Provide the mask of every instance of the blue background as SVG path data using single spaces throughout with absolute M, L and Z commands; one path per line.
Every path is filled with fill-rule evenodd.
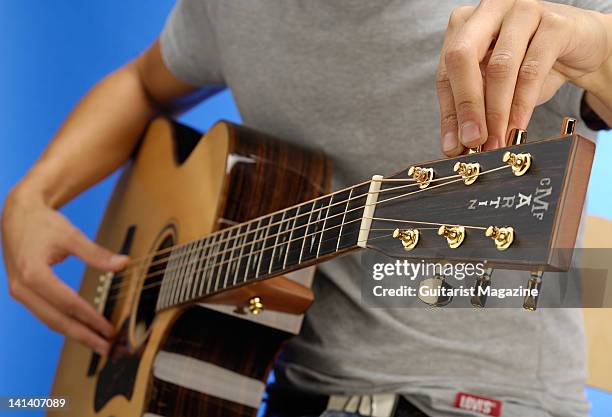
M 66 115 L 79 99 L 98 79 L 133 58 L 156 38 L 173 3 L 168 0 L 149 2 L 130 0 L 62 1 L 22 1 L 0 0 L 0 174 L 0 200 L 4 199 L 9 190 L 35 161 Z M 49 392 L 63 338 L 50 331 L 21 306 L 8 296 L 4 266 L 0 266 L 0 395 L 43 395 Z M 612 198 L 606 178 L 612 178 L 612 134 L 600 135 L 595 165 L 589 190 L 588 213 L 612 218 Z M 113 176 L 82 195 L 63 209 L 64 213 L 92 238 L 115 180 Z M 182 120 L 204 131 L 219 118 L 240 121 L 229 91 L 224 91 L 184 116 Z M 612 394 L 590 389 L 588 395 L 593 404 L 592 417 L 600 417 L 612 415 Z M 82 263 L 70 258 L 55 270 L 76 289 L 83 270 Z M 21 412 L 21 416 L 39 416 L 43 414 Z

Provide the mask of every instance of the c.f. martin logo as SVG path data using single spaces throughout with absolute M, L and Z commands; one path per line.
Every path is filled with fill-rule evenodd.
M 544 214 L 548 211 L 550 203 L 547 200 L 552 191 L 551 179 L 547 177 L 541 179 L 534 192 L 529 194 L 525 194 L 518 192 L 515 194 L 504 196 L 498 196 L 493 199 L 488 199 L 484 200 L 474 199 L 469 200 L 468 209 L 473 210 L 488 208 L 497 209 L 504 208 L 517 210 L 523 208 L 529 209 L 533 216 L 539 220 L 543 220 Z

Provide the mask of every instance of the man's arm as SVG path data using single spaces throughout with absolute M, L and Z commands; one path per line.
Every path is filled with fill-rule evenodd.
M 84 190 L 107 176 L 127 161 L 147 123 L 157 113 L 178 111 L 198 102 L 206 94 L 179 80 L 166 68 L 161 57 L 159 42 L 155 42 L 149 49 L 133 61 L 106 77 L 90 90 L 70 114 L 41 157 L 26 176 L 12 190 L 5 203 L 2 218 L 2 232 L 3 254 L 8 276 L 10 294 L 22 303 L 51 328 L 79 340 L 102 354 L 108 351 L 108 338 L 113 334 L 112 326 L 88 303 L 52 273 L 51 266 L 70 255 L 76 255 L 91 266 L 104 270 L 120 270 L 126 265 L 127 257 L 116 255 L 92 242 L 56 210 Z

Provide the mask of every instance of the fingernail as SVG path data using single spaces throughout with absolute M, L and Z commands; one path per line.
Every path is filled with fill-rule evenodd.
M 129 257 L 125 255 L 115 254 L 111 256 L 110 261 L 112 264 L 117 265 L 121 265 L 125 263 L 129 258 Z
M 106 344 L 102 345 L 102 344 L 95 347 L 95 351 L 100 355 L 102 356 L 106 356 L 108 353 L 108 345 Z
M 480 129 L 478 125 L 472 121 L 468 121 L 461 125 L 461 141 L 463 144 L 468 146 L 473 145 L 477 145 L 481 137 Z
M 457 142 L 456 133 L 451 131 L 451 132 L 446 133 L 442 138 L 442 148 L 444 152 L 449 152 L 457 148 Z

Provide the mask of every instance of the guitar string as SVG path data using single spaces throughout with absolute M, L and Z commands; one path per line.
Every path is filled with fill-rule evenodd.
M 339 202 L 331 203 L 332 199 L 329 194 L 325 196 L 300 205 L 308 204 L 312 201 L 313 206 L 312 210 L 308 212 L 296 215 L 279 221 L 263 225 L 260 225 L 261 220 L 268 217 L 271 219 L 276 214 L 292 210 L 296 206 L 285 209 L 263 216 L 256 218 L 246 222 L 214 232 L 202 238 L 197 239 L 178 245 L 171 246 L 136 259 L 143 259 L 138 262 L 125 268 L 120 272 L 124 273 L 138 266 L 141 266 L 147 259 L 154 258 L 177 249 L 184 248 L 196 244 L 193 248 L 187 250 L 179 255 L 182 259 L 196 252 L 227 242 L 246 237 L 251 234 L 257 235 L 264 230 L 274 226 L 284 224 L 294 220 L 294 226 L 298 218 L 306 216 L 311 216 L 315 213 L 327 210 L 331 207 L 349 202 L 356 199 L 363 198 L 369 194 L 377 194 L 419 185 L 417 182 L 406 185 L 393 187 L 373 192 L 368 192 Z M 448 179 L 456 179 L 456 181 L 451 181 L 416 191 L 421 192 L 430 189 L 439 188 L 441 185 L 455 183 L 464 179 L 460 175 L 453 175 L 432 180 L 431 182 L 435 182 Z M 202 246 L 197 244 L 205 239 L 209 240 L 214 237 L 227 232 L 227 236 L 225 239 L 212 242 L 208 242 Z M 330 204 L 326 206 L 322 205 L 319 209 L 314 209 L 317 200 L 327 197 L 330 197 Z M 247 245 L 290 232 L 290 229 L 265 238 L 248 242 Z M 325 220 L 326 219 L 320 219 L 297 227 L 293 226 L 292 230 L 297 230 Z M 482 175 L 502 169 L 509 168 L 508 164 L 479 173 Z M 148 264 L 149 268 L 165 262 L 165 259 L 161 259 Z M 365 182 L 332 194 L 338 193 L 367 184 L 369 182 Z M 247 230 L 249 225 L 254 223 L 259 219 L 257 228 L 251 230 Z M 345 212 L 349 213 L 363 208 L 367 205 L 355 207 Z M 325 218 L 330 219 L 344 215 L 345 211 L 331 216 Z M 238 228 L 247 226 L 246 232 L 240 232 Z M 237 229 L 239 233 L 231 236 L 230 232 Z M 403 194 L 394 198 L 401 198 L 411 194 Z M 384 200 L 374 204 L 382 203 L 391 200 Z M 388 181 L 384 178 L 381 182 Z
M 220 234 L 256 221 L 295 209 L 299 209 L 303 205 L 313 204 L 313 210 L 298 215 L 296 210 L 296 216 L 291 218 L 264 226 L 265 227 L 273 226 L 297 218 L 311 215 L 311 213 L 315 213 L 344 203 L 348 204 L 350 201 L 361 198 L 373 193 L 386 192 L 420 185 L 411 178 L 401 179 L 383 178 L 378 182 L 412 181 L 410 184 L 388 188 L 377 192 L 367 192 L 335 203 L 331 203 L 334 195 L 369 184 L 374 180 L 368 180 L 363 182 L 314 199 L 267 214 L 252 219 L 245 222 L 238 223 L 229 227 L 208 234 L 205 238 Z M 122 271 L 126 271 L 141 264 L 149 259 L 182 246 L 186 246 L 197 242 L 204 238 L 199 238 L 191 241 L 176 245 L 135 258 L 131 259 L 127 267 Z M 330 205 L 314 209 L 315 203 L 328 197 L 330 198 Z M 434 183 L 448 179 L 458 178 L 462 176 L 458 174 L 449 176 L 432 179 L 430 182 Z M 248 231 L 248 234 L 258 232 L 259 229 Z M 219 240 L 216 244 L 225 242 Z
M 273 238 L 280 235 L 288 233 L 288 231 L 278 233 L 234 247 L 221 250 L 212 254 L 217 260 L 221 254 L 223 260 L 225 253 L 233 252 L 244 247 Z M 283 242 L 265 248 L 257 249 L 257 251 L 262 253 L 273 249 L 276 247 L 286 245 L 294 241 L 301 240 L 313 235 L 322 234 L 326 231 L 343 226 L 337 225 Z M 417 190 L 372 203 L 369 205 L 375 205 L 380 204 L 428 190 L 429 189 L 443 186 L 463 180 L 463 177 L 459 179 L 436 185 L 429 188 Z M 242 261 L 245 257 L 250 257 L 254 255 L 251 251 L 251 254 L 235 258 L 232 256 L 227 260 L 211 265 L 207 265 L 194 271 L 189 271 L 189 275 L 197 274 L 205 270 L 213 269 L 226 263 Z M 201 255 L 194 260 L 170 269 L 165 269 L 163 273 L 184 269 L 186 270 L 188 266 L 197 263 L 203 264 L 205 259 L 210 258 L 211 254 L 207 254 L 203 260 Z M 374 220 L 389 221 L 418 224 L 457 226 L 452 224 L 444 223 L 438 223 L 393 219 L 373 218 Z M 137 276 L 126 280 L 122 280 L 120 284 L 110 286 L 109 289 L 117 290 L 129 285 L 131 279 L 141 278 Z M 143 281 L 156 276 L 160 275 L 160 272 L 154 272 L 143 277 Z M 320 219 L 313 222 L 307 223 L 297 228 L 307 227 L 325 220 Z M 508 165 L 482 172 L 480 175 L 509 167 Z M 464 226 L 465 227 L 475 229 L 485 230 L 485 227 L 473 226 Z M 342 224 L 347 224 L 362 220 L 363 216 L 359 218 Z M 368 205 L 363 205 L 350 210 L 352 211 L 366 207 Z M 200 247 L 189 251 L 192 253 L 203 249 Z M 157 264 L 167 262 L 167 258 L 162 260 Z M 216 246 L 220 242 L 216 242 L 210 246 Z M 173 279 L 183 279 L 185 278 L 181 276 Z M 339 240 L 340 236 L 331 238 Z M 180 254 L 181 259 L 186 254 Z M 168 283 L 173 280 L 163 280 Z
M 256 243 L 263 242 L 271 238 L 288 233 L 290 231 L 285 231 L 257 239 L 231 248 L 225 248 L 220 251 L 214 253 L 213 256 L 217 257 L 226 253 L 234 251 Z M 410 192 L 372 203 L 369 205 L 375 205 L 380 204 L 426 191 L 430 189 L 439 187 L 461 181 L 464 179 L 461 178 L 431 187 Z M 199 258 L 166 270 L 170 272 L 182 269 L 186 269 L 189 265 L 200 262 L 200 256 Z M 203 249 L 196 246 L 196 248 L 190 249 L 185 253 L 177 255 L 177 259 L 185 259 L 188 254 L 192 254 Z M 326 219 L 319 219 L 294 228 L 295 230 L 306 227 L 306 232 L 310 226 Z M 135 276 L 116 285 L 111 284 L 109 290 L 118 288 L 122 284 L 128 285 L 127 281 L 141 277 Z M 308 235 L 298 237 L 291 241 L 304 239 L 308 236 L 318 234 L 322 234 L 324 230 L 316 231 Z M 510 166 L 503 166 L 491 170 L 482 172 L 481 175 L 487 173 L 503 169 Z M 205 247 L 218 247 L 222 241 L 216 241 Z M 368 205 L 359 206 L 347 211 L 350 212 L 362 209 Z M 151 276 L 156 276 L 157 273 L 153 273 L 143 277 L 144 281 Z M 156 265 L 166 262 L 166 258 L 156 262 Z M 327 217 L 329 218 L 336 217 L 345 213 L 339 213 L 336 215 Z M 223 243 L 231 240 L 237 238 L 237 235 L 230 239 L 226 239 Z M 256 250 L 259 252 L 264 251 L 263 247 Z M 259 228 L 259 231 L 263 230 L 266 226 Z M 287 244 L 290 242 L 282 242 L 281 245 Z M 275 245 L 265 249 L 272 249 Z M 458 226 L 456 225 L 446 224 L 450 226 Z M 333 227 L 339 227 L 342 225 L 337 225 Z M 440 226 L 445 223 L 439 223 Z M 207 257 L 212 254 L 206 254 Z M 355 220 L 361 220 L 361 216 L 360 218 Z M 348 225 L 348 222 L 343 223 Z M 153 265 L 152 263 L 148 269 Z
M 213 242 L 202 247 L 197 245 L 193 248 L 189 249 L 184 253 L 178 255 L 177 258 L 182 260 L 191 255 L 199 251 L 201 253 L 204 248 L 219 247 L 219 244 L 233 240 L 236 241 L 239 235 L 237 234 L 230 238 Z M 272 235 L 268 235 L 259 239 L 256 239 L 235 247 L 222 249 L 220 252 L 215 252 L 214 256 L 218 256 L 222 254 L 254 244 L 259 242 L 263 242 L 274 237 L 289 233 L 289 231 L 284 231 Z M 409 196 L 418 193 L 423 192 L 429 189 L 436 188 L 460 181 L 464 178 L 460 178 L 455 180 L 450 181 L 427 188 L 414 191 L 397 196 L 369 204 L 372 205 L 381 204 L 395 199 Z M 300 226 L 292 228 L 294 231 L 306 227 L 306 233 L 310 226 L 325 220 L 326 219 L 319 219 L 312 222 L 308 222 Z M 333 218 L 351 212 L 364 208 L 368 205 L 362 205 L 338 214 L 327 217 L 327 219 Z M 169 271 L 185 268 L 194 263 L 199 261 L 199 257 L 198 259 L 189 261 L 180 265 L 178 265 Z M 153 266 L 165 263 L 167 258 L 152 262 L 148 267 L 148 270 Z M 269 232 L 270 225 L 265 225 L 262 227 L 258 226 L 256 230 L 258 233 L 267 228 Z M 498 168 L 483 172 L 482 174 L 507 167 L 506 165 Z M 299 237 L 296 239 L 305 239 L 305 236 Z M 324 231 L 316 231 L 315 234 L 321 233 Z M 248 232 L 243 235 L 246 236 L 251 233 Z M 195 243 L 201 242 L 201 240 L 196 240 Z M 207 236 L 206 239 L 208 239 L 212 236 Z M 144 279 L 149 278 L 146 275 Z M 290 218 L 289 221 L 294 219 Z
M 200 280 L 202 280 L 198 286 L 197 282 L 192 288 L 187 287 L 175 288 L 173 294 L 168 294 L 174 298 L 186 290 L 186 294 L 190 297 L 179 302 L 185 302 L 191 299 L 204 297 L 226 289 L 225 287 L 217 288 L 218 282 L 221 276 L 209 276 L 201 275 Z M 263 279 L 271 275 L 278 275 L 282 269 L 264 275 L 249 277 L 246 275 L 241 282 L 234 281 L 231 286 L 235 286 L 249 282 L 255 282 Z M 169 279 L 155 282 L 144 286 L 140 288 L 141 296 L 143 291 L 160 286 L 164 283 L 169 283 L 186 278 L 184 277 L 176 277 Z M 189 273 L 194 274 L 211 270 L 232 261 L 232 258 L 200 269 L 194 272 Z M 208 290 L 212 281 L 217 282 L 213 292 L 207 292 L 200 295 L 194 295 L 194 290 L 198 287 L 202 290 L 205 286 Z M 128 292 L 124 293 L 120 293 L 114 296 L 108 296 L 107 301 L 116 300 L 127 297 L 131 293 Z M 388 237 L 388 235 L 384 235 L 364 240 L 357 240 L 357 243 L 370 241 Z M 395 230 L 395 228 L 376 228 L 374 229 L 358 229 L 360 230 Z M 154 277 L 166 273 L 161 271 L 150 275 L 147 277 Z M 485 229 L 484 227 L 472 226 L 463 226 L 474 229 Z M 298 248 L 287 251 L 291 254 L 301 250 Z M 333 237 L 326 239 L 322 242 L 328 242 L 337 239 Z M 379 218 L 370 218 L 368 219 L 385 221 L 389 219 Z M 437 230 L 437 228 L 419 228 L 419 230 Z M 362 220 L 362 218 L 351 220 L 351 223 Z M 429 225 L 436 223 L 425 222 L 421 222 Z M 236 270 L 238 272 L 240 263 L 239 262 Z M 320 233 L 316 232 L 308 235 L 308 236 Z M 272 261 L 271 256 L 266 258 Z M 165 308 L 176 303 L 171 304 L 162 308 Z M 245 268 L 245 274 L 249 273 Z M 340 226 L 338 225 L 325 230 Z M 271 247 L 266 250 L 273 249 Z M 308 259 L 316 259 L 316 257 Z

